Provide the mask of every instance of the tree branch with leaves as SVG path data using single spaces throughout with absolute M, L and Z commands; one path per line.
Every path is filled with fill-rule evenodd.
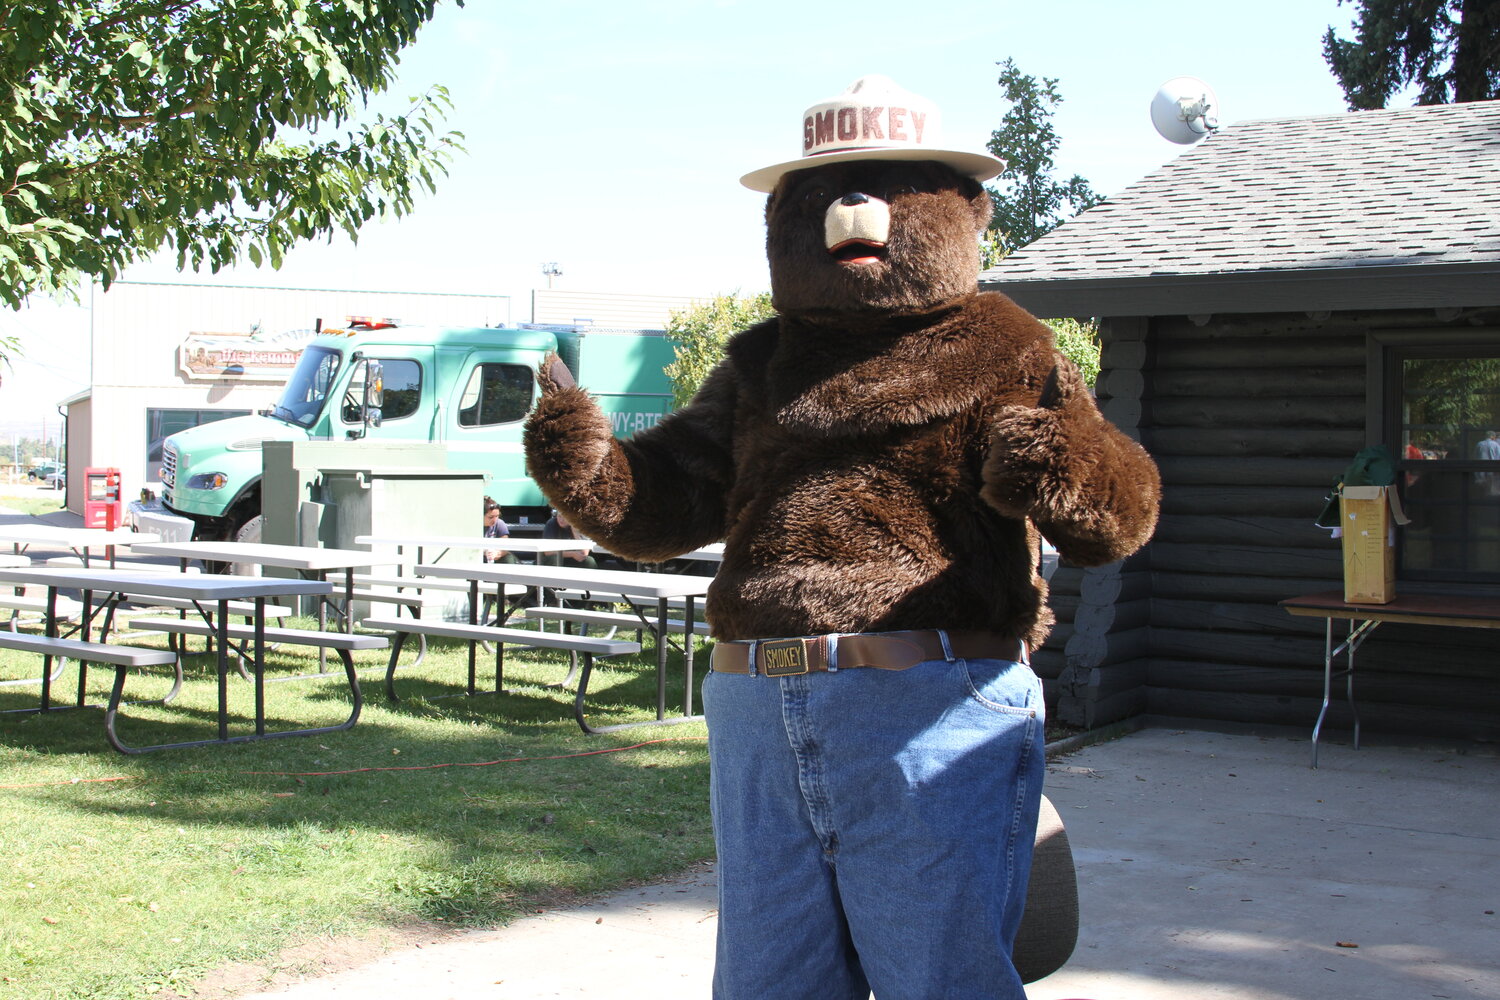
M 1395 95 L 1407 86 L 1414 87 L 1418 106 L 1489 100 L 1500 97 L 1500 0 L 1351 0 L 1359 9 L 1352 40 L 1340 39 L 1331 26 L 1323 38 L 1323 56 L 1344 92 L 1350 110 L 1384 109 Z
M 1083 177 L 1076 174 L 1065 182 L 1054 181 L 1055 157 L 1060 141 L 1050 120 L 1062 99 L 1055 78 L 1038 78 L 1021 72 L 1012 59 L 1004 61 L 998 83 L 1010 105 L 986 146 L 1007 165 L 990 191 L 994 209 L 983 266 L 988 267 L 1060 225 L 1065 219 L 1102 201 Z
M 663 369 L 673 384 L 674 408 L 680 408 L 688 403 L 716 364 L 722 359 L 726 342 L 735 333 L 776 315 L 769 291 L 749 297 L 732 294 L 720 295 L 686 309 L 672 311 L 666 327 L 666 336 L 674 342 L 674 360 Z
M 463 137 L 441 129 L 451 103 L 441 86 L 413 98 L 403 113 L 353 121 L 391 83 L 400 52 L 432 17 L 439 0 L 158 0 L 16 0 L 0 16 L 6 42 L 0 49 L 0 300 L 18 309 L 32 293 L 69 293 L 86 276 L 109 286 L 128 265 L 166 248 L 176 251 L 178 266 L 218 270 L 244 257 L 276 266 L 297 242 L 342 232 L 353 239 L 371 219 L 408 214 L 421 194 L 434 190 Z

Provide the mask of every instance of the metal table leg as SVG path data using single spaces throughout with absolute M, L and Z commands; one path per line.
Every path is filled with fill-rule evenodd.
M 1346 667 L 1336 673 L 1346 679 L 1345 696 L 1354 719 L 1354 749 L 1359 749 L 1360 724 L 1354 697 L 1355 651 L 1381 625 L 1380 621 L 1362 621 L 1356 626 L 1353 620 L 1349 620 L 1349 635 L 1336 649 L 1333 645 L 1333 618 L 1325 618 L 1325 651 L 1323 697 L 1321 707 L 1312 734 L 1312 756 L 1311 767 L 1316 769 L 1318 765 L 1318 747 L 1321 729 L 1326 717 L 1332 696 L 1332 681 L 1336 674 L 1333 668 L 1334 661 L 1341 653 L 1346 655 Z
M 684 633 L 683 643 L 684 653 L 684 707 L 683 714 L 686 718 L 693 716 L 694 651 L 695 599 L 691 594 L 685 598 Z
M 669 646 L 668 618 L 669 612 L 667 597 L 660 597 L 657 603 L 657 712 L 656 717 L 659 722 L 665 719 L 666 690 L 666 680 Z

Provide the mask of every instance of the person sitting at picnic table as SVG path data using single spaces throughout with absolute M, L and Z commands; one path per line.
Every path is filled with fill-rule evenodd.
M 552 515 L 544 525 L 542 535 L 543 539 L 570 539 L 582 537 L 575 526 L 570 524 L 561 512 L 554 510 Z M 598 562 L 588 549 L 562 551 L 558 553 L 562 565 L 586 568 L 598 568 Z
M 484 525 L 483 536 L 487 538 L 503 538 L 509 535 L 508 525 L 501 517 L 501 509 L 499 504 L 489 496 L 485 496 L 483 503 L 483 521 Z M 487 563 L 502 563 L 513 564 L 518 561 L 514 555 L 501 549 L 486 549 L 483 554 L 483 561 Z
M 483 538 L 504 538 L 509 536 L 509 525 L 501 518 L 501 506 L 492 498 L 486 495 L 483 499 Z M 485 549 L 482 554 L 482 562 L 487 563 L 515 564 L 519 561 L 514 554 L 501 549 Z M 483 600 L 483 612 L 480 617 L 480 621 L 489 621 L 492 610 L 497 600 L 494 595 L 486 594 Z M 467 615 L 467 597 L 462 614 Z
M 542 535 L 544 539 L 571 539 L 583 537 L 561 512 L 553 510 L 552 515 L 544 525 Z M 547 557 L 559 565 L 577 568 L 600 569 L 598 560 L 586 549 L 560 551 Z M 585 591 L 583 600 L 561 600 L 561 604 L 567 607 L 600 610 L 608 608 L 607 604 L 588 600 L 592 595 Z M 549 602 L 557 599 L 555 590 L 547 589 L 547 598 Z M 607 568 L 625 568 L 621 565 Z M 585 625 L 584 634 L 588 631 Z

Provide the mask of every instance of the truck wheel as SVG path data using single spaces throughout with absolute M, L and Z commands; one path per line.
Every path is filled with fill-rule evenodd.
M 233 536 L 234 542 L 257 543 L 262 540 L 263 515 L 257 514 L 240 526 Z M 230 572 L 236 575 L 261 576 L 261 569 L 260 564 L 248 563 L 236 563 L 230 565 Z

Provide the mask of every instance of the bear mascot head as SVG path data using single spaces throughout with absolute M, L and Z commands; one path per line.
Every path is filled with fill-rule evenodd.
M 987 228 L 994 207 L 979 182 L 1002 171 L 1005 163 L 991 156 L 945 148 L 939 111 L 931 102 L 905 91 L 883 76 L 867 76 L 855 82 L 844 94 L 809 108 L 804 114 L 802 156 L 744 175 L 742 184 L 770 194 L 767 204 L 768 254 L 775 307 L 783 314 L 919 314 L 975 292 L 978 272 L 977 236 Z
M 977 235 L 985 229 L 993 209 L 989 196 L 977 182 L 938 162 L 863 161 L 815 166 L 790 173 L 779 181 L 767 204 L 768 250 L 774 305 L 782 315 L 852 316 L 923 313 L 974 292 L 978 273 Z

